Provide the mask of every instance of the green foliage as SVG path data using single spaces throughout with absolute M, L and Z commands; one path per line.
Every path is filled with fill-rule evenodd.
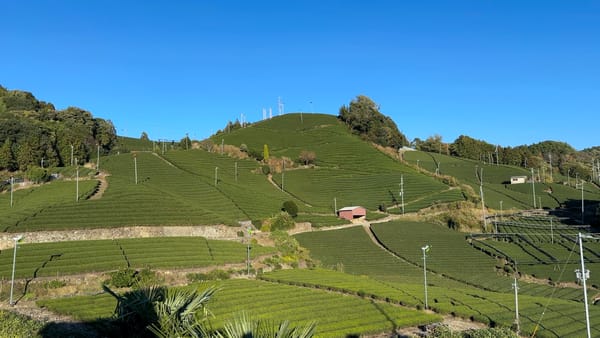
M 270 166 L 268 165 L 262 165 L 261 168 L 262 173 L 265 175 L 269 175 L 271 173 Z
M 223 330 L 215 336 L 222 338 L 247 338 L 251 337 L 256 338 L 311 338 L 315 333 L 317 325 L 315 321 L 296 327 L 292 326 L 287 319 L 278 323 L 262 319 L 255 319 L 250 317 L 245 311 L 236 315 L 225 324 Z
M 295 218 L 297 216 L 298 212 L 298 207 L 294 201 L 288 200 L 283 203 L 282 210 L 288 213 L 291 217 Z
M 119 288 L 131 287 L 132 286 L 139 282 L 139 278 L 138 271 L 130 268 L 122 268 L 118 270 L 109 274 L 109 278 L 106 282 L 108 285 Z
M 17 164 L 10 162 L 6 147 L 0 151 L 0 170 L 4 169 L 15 170 L 27 170 L 31 165 L 39 164 L 42 157 L 49 166 L 64 166 L 70 164 L 71 146 L 73 146 L 73 156 L 84 162 L 89 160 L 96 151 L 96 146 L 99 145 L 103 154 L 107 153 L 116 145 L 116 132 L 112 122 L 99 118 L 94 118 L 89 112 L 72 106 L 64 110 L 56 110 L 52 104 L 39 101 L 30 93 L 19 91 L 0 92 L 0 103 L 4 112 L 0 118 L 0 140 L 10 140 L 10 147 L 13 153 L 13 160 Z
M 201 292 L 196 290 L 180 288 L 150 287 L 135 290 L 119 295 L 104 285 L 103 290 L 118 300 L 114 315 L 120 329 L 121 334 L 128 336 L 152 333 L 159 337 L 192 337 L 205 336 L 206 330 L 204 326 L 208 314 L 206 306 L 217 290 L 216 288 L 208 288 Z
M 291 215 L 286 212 L 282 212 L 274 216 L 270 219 L 270 227 L 271 231 L 284 230 L 288 230 L 294 227 L 294 221 Z
M 43 325 L 42 323 L 21 315 L 6 311 L 0 310 L 0 337 L 33 337 L 37 336 L 38 332 L 42 329 Z
M 349 106 L 342 106 L 339 111 L 339 119 L 345 123 L 353 132 L 372 142 L 385 146 L 399 148 L 408 144 L 406 137 L 399 131 L 393 120 L 389 117 L 384 115 L 379 112 L 379 106 L 369 98 L 362 95 L 360 95 L 350 102 Z
M 141 133 L 140 140 L 145 141 L 149 141 L 149 137 L 147 133 L 144 131 Z
M 267 144 L 264 144 L 263 149 L 263 159 L 266 161 L 270 160 L 269 159 L 269 148 Z
M 40 167 L 31 167 L 27 170 L 26 175 L 27 179 L 37 184 L 42 183 L 49 181 L 50 177 L 50 176 L 47 170 Z
M 189 282 L 198 282 L 212 280 L 225 280 L 230 278 L 230 273 L 227 271 L 220 269 L 216 269 L 205 273 L 190 273 L 186 275 L 186 279 L 187 278 Z

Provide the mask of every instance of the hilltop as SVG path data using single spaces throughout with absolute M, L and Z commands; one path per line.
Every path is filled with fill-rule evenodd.
M 465 136 L 448 145 L 436 137 L 408 147 L 377 142 L 349 127 L 348 122 L 333 115 L 292 113 L 250 124 L 234 124 L 205 140 L 158 141 L 119 137 L 112 149 L 82 166 L 68 163 L 43 169 L 54 178 L 43 185 L 26 181 L 26 172 L 11 172 L 19 181 L 5 183 L 0 198 L 2 249 L 0 253 L 0 276 L 10 276 L 14 251 L 18 253 L 16 273 L 18 301 L 33 298 L 39 306 L 72 316 L 99 330 L 117 329 L 118 323 L 110 319 L 117 301 L 97 286 L 104 282 L 136 288 L 145 283 L 188 286 L 203 291 L 208 283 L 222 287 L 210 308 L 218 317 L 210 324 L 221 329 L 229 314 L 242 308 L 269 319 L 290 319 L 300 323 L 319 318 L 317 336 L 340 336 L 374 334 L 442 321 L 442 315 L 504 328 L 504 337 L 513 323 L 511 283 L 519 281 L 523 332 L 544 337 L 581 337 L 580 288 L 573 283 L 572 271 L 580 267 L 574 251 L 577 232 L 594 232 L 600 194 L 597 185 L 580 170 L 562 170 L 578 158 L 567 144 L 551 141 L 521 148 L 518 160 L 506 163 L 511 152 Z M 585 262 L 590 269 L 600 268 L 600 245 L 590 238 L 585 245 Z M 338 218 L 336 211 L 345 206 L 365 206 L 367 215 L 350 221 Z M 589 291 L 600 292 L 598 274 L 591 274 Z M 427 274 L 430 300 L 423 299 L 423 273 Z M 524 183 L 511 184 L 511 177 L 526 176 Z M 7 288 L 1 288 L 0 297 L 8 298 Z M 27 234 L 19 245 L 16 234 Z M 553 153 L 552 165 L 543 156 Z M 62 326 L 45 325 L 44 331 Z

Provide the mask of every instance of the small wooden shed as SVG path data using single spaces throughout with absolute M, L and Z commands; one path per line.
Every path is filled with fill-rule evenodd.
M 338 217 L 343 219 L 350 220 L 361 217 L 366 216 L 366 210 L 364 207 L 358 206 L 352 206 L 350 207 L 345 207 L 338 210 Z

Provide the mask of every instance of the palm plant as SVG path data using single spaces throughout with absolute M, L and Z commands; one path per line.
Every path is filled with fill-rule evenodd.
M 311 322 L 305 325 L 293 327 L 290 322 L 286 320 L 279 323 L 275 323 L 267 320 L 253 319 L 246 313 L 242 312 L 226 323 L 222 332 L 216 332 L 216 338 L 310 338 L 315 334 L 316 328 L 316 322 Z
M 106 286 L 102 286 L 105 291 L 117 299 L 117 305 L 115 311 L 115 316 L 126 336 L 190 337 L 204 337 L 208 335 L 204 327 L 205 322 L 210 314 L 206 305 L 217 290 L 214 286 L 201 291 L 182 288 L 168 288 L 160 286 L 154 286 L 132 290 L 121 295 L 116 293 Z

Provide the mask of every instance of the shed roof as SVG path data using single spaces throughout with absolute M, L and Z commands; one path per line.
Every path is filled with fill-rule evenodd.
M 338 210 L 339 211 L 349 211 L 354 210 L 358 208 L 363 208 L 360 206 L 351 206 L 349 207 L 345 207 Z

